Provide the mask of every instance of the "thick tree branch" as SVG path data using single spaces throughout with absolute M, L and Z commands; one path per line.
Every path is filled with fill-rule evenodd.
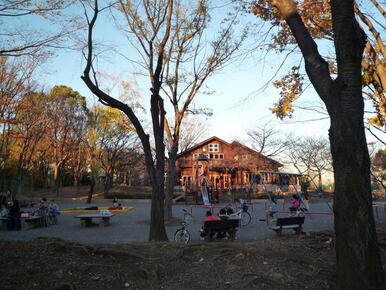
M 279 0 L 274 0 L 271 4 L 277 7 L 285 19 L 291 30 L 297 42 L 305 60 L 305 65 L 306 71 L 315 89 L 325 103 L 329 108 L 330 98 L 330 90 L 333 84 L 329 71 L 328 64 L 319 53 L 317 46 L 296 10 L 295 4 L 293 1 Z
M 88 38 L 88 45 L 87 43 L 88 50 L 86 62 L 86 66 L 83 74 L 81 77 L 90 90 L 105 104 L 111 107 L 116 108 L 120 110 L 126 114 L 130 120 L 137 131 L 138 135 L 141 140 L 144 147 L 144 151 L 146 159 L 146 162 L 150 165 L 154 166 L 152 157 L 150 144 L 149 137 L 145 132 L 140 122 L 134 112 L 129 106 L 110 96 L 103 91 L 92 81 L 90 77 L 90 73 L 92 69 L 93 51 L 93 29 L 99 13 L 100 11 L 98 7 L 98 1 L 96 0 L 95 2 L 93 18 L 89 21 Z

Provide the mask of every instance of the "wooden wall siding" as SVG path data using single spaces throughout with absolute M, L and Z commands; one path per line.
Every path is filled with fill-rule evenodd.
M 237 187 L 246 185 L 249 181 L 251 174 L 259 170 L 274 171 L 278 171 L 281 164 L 260 154 L 245 146 L 237 142 L 228 143 L 216 137 L 212 137 L 201 143 L 197 146 L 180 154 L 176 162 L 176 167 L 177 171 L 176 178 L 176 184 L 185 186 L 193 181 L 193 171 L 194 159 L 200 154 L 206 154 L 209 158 L 209 186 L 214 187 L 220 186 L 223 188 Z M 210 148 L 218 148 L 217 152 L 209 152 Z M 209 146 L 212 144 L 218 144 L 218 146 Z M 218 159 L 214 158 L 216 153 Z M 216 182 L 216 180 L 221 180 L 221 182 Z

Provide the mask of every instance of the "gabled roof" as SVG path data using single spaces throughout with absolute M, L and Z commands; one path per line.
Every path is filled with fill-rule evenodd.
M 235 145 L 243 148 L 247 150 L 252 153 L 257 154 L 266 159 L 270 161 L 271 162 L 276 163 L 279 167 L 284 166 L 284 165 L 277 161 L 273 159 L 266 156 L 265 156 L 259 152 L 256 151 L 236 141 L 234 141 L 230 144 L 233 146 L 235 146 Z
M 211 143 L 209 142 L 215 141 L 227 144 L 227 145 L 231 146 L 231 144 L 215 136 L 213 136 L 193 146 L 178 154 L 177 157 L 178 158 L 191 152 L 205 145 Z
M 258 152 L 236 141 L 234 141 L 231 143 L 229 143 L 215 136 L 213 136 L 193 146 L 178 154 L 177 157 L 178 158 L 191 152 L 201 147 L 214 141 L 220 142 L 232 147 L 240 147 L 254 154 L 260 155 L 262 157 L 278 165 L 280 167 L 284 165 L 270 158 L 265 156 Z

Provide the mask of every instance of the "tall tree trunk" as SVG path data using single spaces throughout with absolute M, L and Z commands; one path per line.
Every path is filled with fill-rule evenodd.
M 25 172 L 24 167 L 25 163 L 24 160 L 24 152 L 21 152 L 19 155 L 18 165 L 17 168 L 17 180 L 16 191 L 16 195 L 19 196 L 22 192 L 24 185 L 24 176 Z M 9 184 L 7 187 L 10 188 Z
M 151 219 L 150 224 L 149 241 L 159 241 L 168 240 L 164 222 L 164 207 L 165 191 L 164 187 L 165 159 L 164 128 L 164 123 L 165 113 L 163 104 L 163 100 L 159 95 L 161 84 L 157 78 L 152 91 L 151 102 L 151 111 L 156 152 L 155 153 L 155 166 L 151 164 L 147 161 L 147 168 L 151 167 L 149 174 L 151 178 L 152 190 Z M 158 61 L 162 63 L 162 59 L 160 55 Z M 150 146 L 143 146 L 148 147 L 150 151 Z
M 174 190 L 175 183 L 176 169 L 176 163 L 178 148 L 178 144 L 177 146 L 173 145 L 170 149 L 168 162 L 167 183 L 166 189 L 165 204 L 165 220 L 169 220 L 173 218 L 172 206 L 173 202 Z
M 335 191 L 334 203 L 338 284 L 338 289 L 385 289 L 382 266 L 379 254 L 372 204 L 370 173 L 370 160 L 368 152 L 363 121 L 364 105 L 362 90 L 361 62 L 365 43 L 365 35 L 354 18 L 354 1 L 348 1 L 332 0 L 331 5 L 336 55 L 338 66 L 338 78 L 328 108 L 331 119 L 331 124 L 329 133 L 334 167 Z
M 158 172 L 156 172 L 155 168 L 152 173 L 152 191 L 151 214 L 151 225 L 149 235 L 149 241 L 158 241 L 167 240 L 167 236 L 164 223 L 164 188 L 163 175 L 162 178 Z M 161 182 L 160 177 L 163 179 Z
M 80 187 L 79 176 L 74 176 L 74 187 L 76 188 L 76 192 L 79 196 L 80 191 Z
M 382 267 L 379 255 L 372 208 L 372 200 L 370 186 L 370 163 L 363 126 L 363 117 L 340 113 L 331 117 L 330 139 L 334 165 L 335 192 L 334 199 L 335 227 L 336 237 L 336 249 L 338 280 L 338 289 L 384 289 L 382 283 Z M 353 129 L 347 131 L 348 126 Z
M 94 13 L 92 18 L 88 24 L 88 44 L 87 63 L 82 78 L 85 83 L 94 94 L 98 96 L 100 101 L 104 104 L 120 110 L 126 114 L 135 128 L 143 146 L 145 157 L 147 170 L 150 177 L 152 189 L 152 195 L 151 214 L 149 238 L 150 241 L 162 241 L 167 240 L 167 236 L 164 223 L 164 162 L 165 156 L 164 133 L 164 124 L 165 114 L 163 100 L 159 94 L 162 81 L 162 73 L 165 45 L 170 36 L 171 22 L 171 17 L 173 10 L 173 0 L 168 1 L 167 15 L 164 15 L 166 23 L 165 33 L 161 41 L 156 48 L 158 53 L 156 61 L 154 58 L 154 48 L 153 43 L 150 44 L 151 58 L 151 67 L 149 70 L 151 77 L 151 114 L 156 152 L 155 153 L 155 163 L 153 160 L 149 138 L 145 132 L 140 121 L 130 106 L 113 98 L 100 89 L 97 84 L 92 81 L 90 77 L 90 73 L 92 69 L 93 55 L 93 29 L 99 12 L 98 1 L 94 1 Z M 153 67 L 154 63 L 157 66 Z
M 58 164 L 54 164 L 53 166 L 53 170 L 54 186 L 54 193 L 57 195 L 55 196 L 59 196 L 59 166 Z
M 23 168 L 19 168 L 18 173 L 17 181 L 16 196 L 21 196 L 19 195 L 23 192 L 25 179 L 25 170 Z M 9 186 L 8 187 L 9 189 Z
M 275 0 L 271 2 L 277 6 L 289 25 L 304 56 L 306 71 L 315 89 L 326 105 L 331 121 L 329 133 L 333 163 L 335 183 L 334 203 L 338 284 L 337 289 L 385 289 L 384 276 L 379 253 L 372 207 L 372 200 L 370 184 L 370 161 L 367 148 L 363 122 L 364 106 L 362 91 L 361 62 L 365 43 L 365 36 L 354 17 L 354 0 L 330 0 L 331 7 L 336 57 L 338 66 L 338 77 L 334 81 L 330 75 L 327 62 L 321 57 L 315 44 L 296 10 L 296 5 L 294 1 L 282 0 Z
M 86 202 L 88 204 L 90 204 L 92 200 L 92 197 L 94 193 L 95 185 L 95 179 L 92 177 L 90 181 L 90 186 L 88 196 Z
M 320 190 L 322 190 L 323 185 L 322 184 L 322 173 L 320 172 L 318 172 L 318 185 Z
M 113 168 L 108 168 L 105 173 L 104 193 L 106 197 L 106 195 L 110 192 L 109 191 L 113 186 Z

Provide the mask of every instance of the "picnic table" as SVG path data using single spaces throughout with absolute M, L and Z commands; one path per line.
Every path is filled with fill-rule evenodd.
M 110 223 L 110 218 L 114 216 L 116 214 L 82 214 L 84 215 L 79 215 L 74 217 L 80 219 L 81 225 L 82 226 L 86 227 L 95 225 L 99 225 L 101 227 L 108 226 Z M 95 220 L 99 220 L 98 223 L 93 223 L 93 219 Z
M 22 218 L 24 217 L 20 218 L 21 231 L 22 230 L 24 230 L 37 227 L 41 227 L 42 225 L 41 217 L 39 216 L 29 216 L 31 217 Z M 1 218 L 0 219 L 1 223 L 0 228 L 4 230 L 9 229 L 10 224 L 12 221 L 10 217 L 3 217 Z
M 25 217 L 27 218 L 22 218 L 20 219 L 21 225 L 21 229 L 24 230 L 33 228 L 38 227 L 42 227 L 42 217 L 40 216 L 38 216 L 34 215 L 36 216 Z

